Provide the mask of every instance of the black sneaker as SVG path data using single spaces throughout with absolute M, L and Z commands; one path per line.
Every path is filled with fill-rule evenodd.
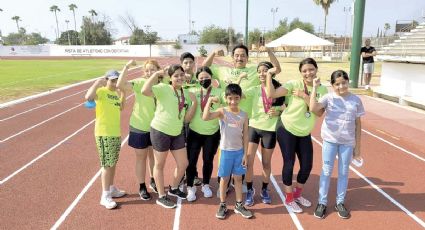
M 314 212 L 314 216 L 317 218 L 322 219 L 325 217 L 326 211 L 326 205 L 322 204 L 319 203 L 316 208 Z
M 253 216 L 252 212 L 246 209 L 242 204 L 242 203 L 237 202 L 235 206 L 235 208 L 234 212 L 238 214 L 239 214 L 243 215 L 241 216 L 248 219 L 252 217 Z
M 143 189 L 139 190 L 139 193 L 141 200 L 150 200 L 151 198 L 151 197 L 149 193 L 146 188 L 141 188 Z
M 180 190 L 179 188 L 173 189 L 172 189 L 170 185 L 169 188 L 168 195 L 176 197 L 183 199 L 186 199 L 187 195 L 187 194 L 181 191 Z
M 197 186 L 201 186 L 202 185 L 202 181 L 198 178 L 200 177 L 195 176 L 194 181 L 194 185 Z
M 338 216 L 341 218 L 345 219 L 349 218 L 350 214 L 350 213 L 345 207 L 343 203 L 338 203 L 340 204 L 335 205 L 335 209 L 338 213 Z
M 216 214 L 216 217 L 219 219 L 224 219 L 226 216 L 227 212 L 227 208 L 226 203 L 220 203 L 219 209 L 218 210 Z
M 165 208 L 171 209 L 176 207 L 176 204 L 167 197 L 169 196 L 165 196 L 158 198 L 156 201 L 157 204 L 160 205 Z
M 158 192 L 155 181 L 151 181 L 149 187 L 151 188 L 154 193 L 158 193 Z

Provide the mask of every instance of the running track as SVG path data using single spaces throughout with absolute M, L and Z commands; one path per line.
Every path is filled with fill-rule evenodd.
M 350 178 L 346 205 L 351 209 L 352 217 L 347 220 L 340 219 L 333 209 L 336 189 L 336 169 L 331 183 L 327 218 L 321 221 L 312 216 L 318 195 L 318 184 L 321 165 L 320 124 L 313 130 L 315 156 L 312 174 L 306 185 L 304 195 L 313 202 L 313 207 L 304 209 L 304 213 L 296 215 L 289 213 L 283 205 L 281 174 L 282 161 L 279 148 L 274 151 L 272 169 L 272 182 L 269 186 L 272 197 L 272 205 L 261 204 L 259 199 L 261 167 L 260 160 L 256 159 L 254 185 L 257 190 L 256 204 L 251 208 L 256 216 L 251 220 L 246 220 L 232 212 L 234 201 L 234 192 L 230 193 L 228 201 L 230 212 L 226 220 L 216 220 L 215 215 L 219 202 L 217 198 L 203 198 L 199 187 L 197 201 L 193 203 L 182 201 L 177 209 L 168 210 L 155 205 L 155 200 L 141 201 L 138 197 L 138 186 L 134 172 L 134 151 L 124 143 L 128 133 L 128 122 L 134 98 L 130 96 L 128 105 L 122 114 L 122 133 L 123 147 L 117 168 L 115 184 L 130 194 L 118 200 L 119 209 L 109 211 L 99 204 L 101 190 L 98 159 L 93 136 L 94 126 L 94 111 L 86 109 L 82 106 L 84 94 L 92 83 L 86 83 L 0 109 L 0 229 L 45 229 L 52 228 L 75 229 L 209 229 L 418 229 L 425 229 L 425 142 L 425 117 L 424 113 L 409 110 L 392 104 L 361 96 L 368 114 L 363 118 L 362 153 L 366 163 L 363 167 L 350 169 Z M 174 163 L 170 154 L 165 175 L 165 185 L 170 183 Z M 140 76 L 141 70 L 137 68 L 130 72 L 130 79 Z M 176 59 L 160 59 L 161 65 L 176 63 Z M 214 195 L 218 184 L 214 176 L 212 183 Z

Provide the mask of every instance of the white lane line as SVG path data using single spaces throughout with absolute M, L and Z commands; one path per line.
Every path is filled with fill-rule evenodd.
M 271 181 L 282 202 L 290 215 L 290 216 L 298 230 L 303 230 L 303 228 L 298 218 L 295 213 L 288 209 L 285 204 L 285 197 L 277 182 L 274 177 L 272 173 L 271 172 L 270 179 Z M 262 161 L 262 157 L 260 152 L 257 150 L 256 154 L 260 161 L 260 162 Z
M 4 103 L 0 104 L 0 109 L 24 102 L 30 100 L 44 96 L 58 92 L 75 87 L 81 85 L 88 83 L 93 82 L 99 78 L 104 77 L 102 76 L 91 79 L 89 79 L 84 81 L 73 84 L 56 89 L 52 90 L 51 90 L 37 94 L 22 98 Z M 127 71 L 132 71 L 132 70 L 141 68 L 141 66 L 137 66 L 133 68 L 131 68 Z M 131 74 L 138 72 L 136 71 L 137 72 L 132 72 Z
M 362 129 L 362 131 L 369 135 L 374 137 L 400 150 L 420 160 L 424 162 L 425 162 L 425 158 L 421 157 L 420 156 L 405 149 L 389 141 L 385 140 L 385 139 L 374 134 L 366 130 Z
M 177 206 L 176 208 L 174 220 L 173 226 L 173 230 L 179 230 L 180 219 L 181 213 L 182 203 L 182 199 L 179 197 L 178 197 L 176 206 Z M 179 189 L 182 191 L 183 189 L 183 185 L 181 185 Z
M 28 128 L 23 130 L 8 137 L 2 140 L 0 140 L 0 143 L 3 143 L 21 134 L 26 132 L 43 124 L 60 116 L 70 111 L 76 109 L 74 108 L 80 107 L 84 104 L 82 103 L 80 104 L 78 104 L 78 105 L 71 108 L 52 117 L 41 122 Z
M 101 173 L 101 169 L 99 169 L 99 170 L 87 184 L 70 205 L 55 223 L 51 228 L 52 230 L 56 230 L 65 220 L 85 194 L 90 188 L 100 175 Z M 121 148 L 123 147 L 124 143 L 126 143 L 128 139 L 128 134 L 127 137 L 123 140 L 121 144 Z
M 421 219 L 419 218 L 411 212 L 405 207 L 380 188 L 366 177 L 351 166 L 350 165 L 350 169 L 355 173 L 361 178 L 364 180 L 372 187 L 380 193 L 392 203 L 402 210 L 404 212 L 410 217 L 414 220 L 424 228 L 425 228 L 425 222 Z M 312 136 L 312 140 L 314 141 L 322 147 L 322 143 Z
M 27 110 L 13 115 L 2 119 L 0 119 L 0 122 L 2 122 L 16 117 L 21 115 L 35 110 L 46 106 L 54 103 L 76 95 L 86 91 L 88 90 L 83 90 L 75 93 L 61 98 L 38 106 Z
M 95 119 L 94 119 L 70 135 L 59 142 L 43 153 L 39 155 L 39 156 L 32 160 L 28 163 L 8 176 L 2 180 L 0 181 L 0 185 L 2 185 L 13 177 L 43 157 L 65 142 L 77 134 L 95 121 Z

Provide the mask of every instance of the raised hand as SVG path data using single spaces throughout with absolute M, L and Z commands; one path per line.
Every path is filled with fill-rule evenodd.
M 219 49 L 214 50 L 214 54 L 217 56 L 224 56 L 224 52 L 221 48 L 217 48 Z
M 315 88 L 319 86 L 320 86 L 321 82 L 320 84 L 320 78 L 317 77 L 313 79 L 313 87 L 315 87 Z

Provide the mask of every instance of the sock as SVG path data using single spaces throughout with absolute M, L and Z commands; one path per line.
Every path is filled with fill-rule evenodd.
M 220 202 L 220 207 L 222 205 L 226 206 L 226 202 Z
M 150 179 L 150 183 L 155 183 L 155 180 L 152 176 Z
M 253 182 L 247 182 L 247 188 L 248 190 L 252 190 L 253 188 Z
M 294 198 L 299 198 L 300 197 L 302 192 L 302 188 L 295 187 L 294 192 Z
M 236 202 L 236 206 L 242 206 L 242 202 Z
M 146 190 L 146 187 L 145 183 L 140 183 L 139 187 L 139 191 Z
M 267 189 L 268 185 L 268 183 L 264 183 L 263 181 L 262 185 L 262 189 Z
M 110 196 L 110 192 L 108 189 L 107 191 L 103 191 L 102 193 L 102 197 L 106 197 Z
M 286 196 L 285 202 L 287 203 L 291 203 L 290 202 L 294 201 L 294 197 L 292 192 L 288 193 L 284 193 L 286 194 Z
M 170 185 L 171 189 L 171 190 L 175 190 L 179 188 L 177 187 L 171 187 Z
M 109 189 L 110 188 L 109 192 L 110 190 L 111 192 L 114 188 L 114 185 L 110 185 Z

